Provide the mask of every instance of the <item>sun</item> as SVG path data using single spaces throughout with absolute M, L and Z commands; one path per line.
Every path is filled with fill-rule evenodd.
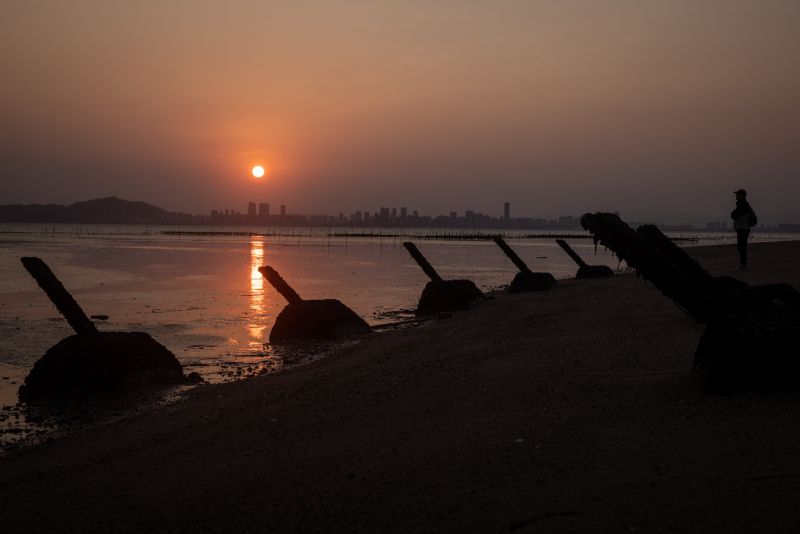
M 260 165 L 255 165 L 251 170 L 252 176 L 256 178 L 262 178 L 265 174 L 265 169 L 264 167 Z

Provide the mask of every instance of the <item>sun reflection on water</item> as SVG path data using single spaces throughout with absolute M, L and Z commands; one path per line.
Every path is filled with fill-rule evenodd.
M 263 276 L 258 269 L 264 265 L 264 244 L 263 240 L 253 238 L 250 242 L 250 307 L 249 322 L 247 328 L 250 336 L 249 345 L 252 349 L 261 349 L 264 342 L 263 337 L 266 326 L 265 323 L 266 307 Z

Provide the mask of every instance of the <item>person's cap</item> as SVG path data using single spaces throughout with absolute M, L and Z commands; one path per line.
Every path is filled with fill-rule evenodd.
M 742 189 L 738 189 L 740 190 L 734 191 L 734 194 L 740 194 L 744 196 L 748 195 L 747 194 L 746 190 Z

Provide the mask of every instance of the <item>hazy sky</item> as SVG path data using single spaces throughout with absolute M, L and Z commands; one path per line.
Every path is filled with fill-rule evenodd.
M 507 199 L 515 216 L 549 216 L 618 209 L 625 218 L 674 222 L 725 219 L 733 204 L 732 190 L 746 187 L 763 223 L 800 220 L 800 0 L 585 0 L 473 1 L 469 0 L 229 1 L 1 0 L 0 9 L 0 203 L 66 203 L 109 195 L 150 202 L 175 211 L 206 212 L 213 208 L 245 208 L 248 200 L 288 204 L 290 212 L 326 213 L 405 206 L 428 214 L 467 209 L 499 215 Z M 269 168 L 267 179 L 256 183 L 248 169 L 259 162 Z

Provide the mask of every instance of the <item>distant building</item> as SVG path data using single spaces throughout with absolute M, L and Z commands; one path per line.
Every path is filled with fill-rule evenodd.
M 280 215 L 281 217 L 285 217 L 286 215 L 286 206 L 287 205 L 284 204 L 280 205 Z
M 504 205 L 504 219 L 506 222 L 510 221 L 510 202 L 505 202 Z
M 727 221 L 712 221 L 706 223 L 706 229 L 712 231 L 726 231 L 728 226 Z
M 270 213 L 270 205 L 267 203 L 260 203 L 259 206 L 259 217 L 261 218 L 265 218 L 269 217 Z
M 252 218 L 255 218 L 257 211 L 256 212 L 257 207 L 255 202 L 249 202 L 248 205 L 248 216 Z
M 558 226 L 564 228 L 573 228 L 579 226 L 579 221 L 576 217 L 572 216 L 559 216 L 558 221 Z

